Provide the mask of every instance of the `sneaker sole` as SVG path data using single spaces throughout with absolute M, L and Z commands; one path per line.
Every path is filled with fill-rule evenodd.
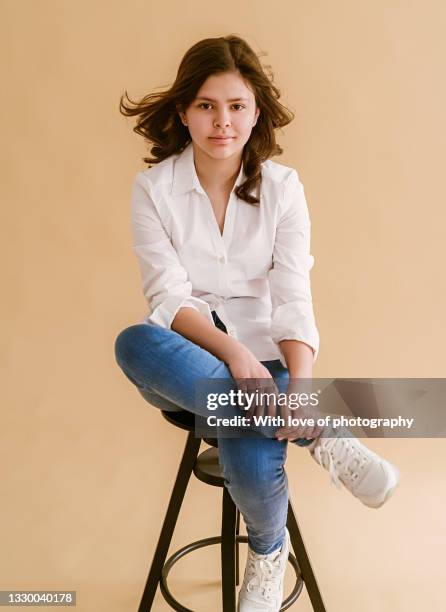
M 375 508 L 379 508 L 383 506 L 393 494 L 397 488 L 399 483 L 400 475 L 399 469 L 392 465 L 393 470 L 390 470 L 391 475 L 392 479 L 392 483 L 390 487 L 384 497 L 382 501 L 376 502 L 361 500 L 366 507 Z

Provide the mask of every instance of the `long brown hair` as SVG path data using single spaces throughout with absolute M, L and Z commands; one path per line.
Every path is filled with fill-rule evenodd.
M 203 39 L 192 46 L 185 54 L 180 64 L 175 81 L 169 90 L 159 93 L 150 93 L 137 101 L 132 101 L 126 92 L 120 99 L 119 110 L 125 116 L 139 116 L 133 131 L 143 136 L 149 143 L 153 143 L 150 151 L 152 158 L 144 157 L 143 161 L 149 164 L 157 164 L 173 154 L 181 152 L 191 141 L 189 130 L 180 120 L 178 111 L 185 111 L 194 100 L 199 89 L 209 76 L 225 72 L 238 72 L 251 85 L 260 114 L 248 141 L 243 148 L 242 161 L 247 180 L 236 189 L 236 196 L 250 204 L 258 205 L 260 200 L 249 193 L 261 183 L 261 163 L 271 157 L 282 154 L 283 150 L 276 142 L 274 130 L 289 124 L 294 118 L 294 113 L 278 102 L 280 91 L 273 83 L 273 73 L 269 64 L 262 68 L 259 57 L 243 39 L 235 35 Z M 124 96 L 131 104 L 125 105 Z

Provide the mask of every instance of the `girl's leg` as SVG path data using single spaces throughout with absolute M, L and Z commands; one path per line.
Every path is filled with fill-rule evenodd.
M 262 438 L 252 439 L 243 437 L 237 438 L 218 437 L 218 441 L 220 465 L 227 489 L 243 516 L 247 529 L 249 547 L 258 554 L 269 554 L 282 546 L 285 536 L 288 507 L 288 481 L 284 469 L 287 453 L 287 441 L 280 442 L 274 438 Z M 261 362 L 269 371 L 281 391 L 285 388 L 289 378 L 287 369 L 283 367 L 279 360 Z
M 231 438 L 218 436 L 219 459 L 226 486 L 234 502 L 242 513 L 247 528 L 250 547 L 259 554 L 269 553 L 281 546 L 284 540 L 288 506 L 288 487 L 284 466 L 287 450 L 287 442 L 268 437 L 249 438 L 245 437 Z M 131 381 L 140 388 L 153 393 L 153 397 L 159 399 L 158 406 L 163 409 L 165 400 L 173 402 L 192 412 L 203 415 L 207 414 L 207 407 L 195 405 L 195 382 L 202 378 L 228 378 L 228 383 L 236 387 L 228 367 L 214 356 L 175 332 L 156 325 L 138 324 L 127 328 L 120 333 L 115 342 L 115 351 L 117 362 Z M 288 379 L 288 372 L 278 361 L 263 361 L 280 388 Z M 240 409 L 234 406 L 234 414 L 239 414 Z
M 196 388 L 198 381 L 205 379 L 227 379 L 229 386 L 236 388 L 228 367 L 213 355 L 174 331 L 151 323 L 141 323 L 126 328 L 117 337 L 115 343 L 115 355 L 117 363 L 131 382 L 154 398 L 158 397 L 160 401 L 152 403 L 163 410 L 170 402 L 200 416 L 208 416 L 212 414 L 203 403 L 196 403 Z M 234 405 L 234 415 L 241 412 Z
M 276 550 L 283 545 L 288 509 L 288 481 L 284 469 L 287 453 L 287 441 L 280 442 L 274 438 L 218 438 L 219 460 L 226 486 L 234 502 L 242 514 L 247 529 L 249 546 L 256 553 L 267 554 Z
M 226 364 L 207 351 L 176 332 L 151 323 L 141 323 L 126 328 L 118 336 L 115 342 L 115 354 L 117 362 L 127 377 L 139 388 L 160 398 L 159 407 L 163 408 L 163 400 L 167 400 L 197 415 L 206 418 L 215 414 L 207 407 L 204 395 L 197 401 L 197 387 L 203 389 L 205 383 L 215 380 L 217 392 L 237 391 L 237 386 Z M 249 433 L 248 429 L 265 436 L 272 437 L 277 427 L 252 424 L 244 428 L 244 434 Z M 218 416 L 231 417 L 245 415 L 240 406 L 229 404 L 220 408 Z M 279 363 L 282 376 L 287 374 L 287 370 Z M 265 361 L 265 365 L 276 363 Z M 243 435 L 242 428 L 239 435 Z M 220 431 L 216 426 L 215 431 Z

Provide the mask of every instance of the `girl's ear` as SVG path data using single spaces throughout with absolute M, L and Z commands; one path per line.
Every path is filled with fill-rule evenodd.
M 256 110 L 255 117 L 253 125 L 253 127 L 256 125 L 258 117 L 260 113 L 260 109 L 258 107 Z
M 181 108 L 177 103 L 176 108 L 177 112 L 180 118 L 180 119 L 184 125 L 187 125 L 186 117 L 184 112 L 181 111 Z

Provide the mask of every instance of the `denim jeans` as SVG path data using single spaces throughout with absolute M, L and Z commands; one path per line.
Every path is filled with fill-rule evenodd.
M 210 416 L 207 407 L 196 402 L 195 387 L 198 379 L 227 379 L 229 387 L 236 390 L 237 386 L 227 365 L 212 354 L 176 332 L 150 322 L 136 324 L 126 328 L 117 336 L 115 343 L 115 356 L 118 364 L 128 379 L 140 389 L 153 406 L 168 410 L 170 402 L 200 416 Z M 244 519 L 250 547 L 259 554 L 268 554 L 281 546 L 284 540 L 288 506 L 288 483 L 284 467 L 287 451 L 287 440 L 279 441 L 273 437 L 221 437 L 217 428 L 219 460 L 225 485 Z M 279 360 L 262 361 L 280 389 L 287 386 L 288 371 Z M 299 439 L 292 442 L 302 446 L 310 444 L 309 440 Z M 240 407 L 227 408 L 234 415 L 240 415 Z

